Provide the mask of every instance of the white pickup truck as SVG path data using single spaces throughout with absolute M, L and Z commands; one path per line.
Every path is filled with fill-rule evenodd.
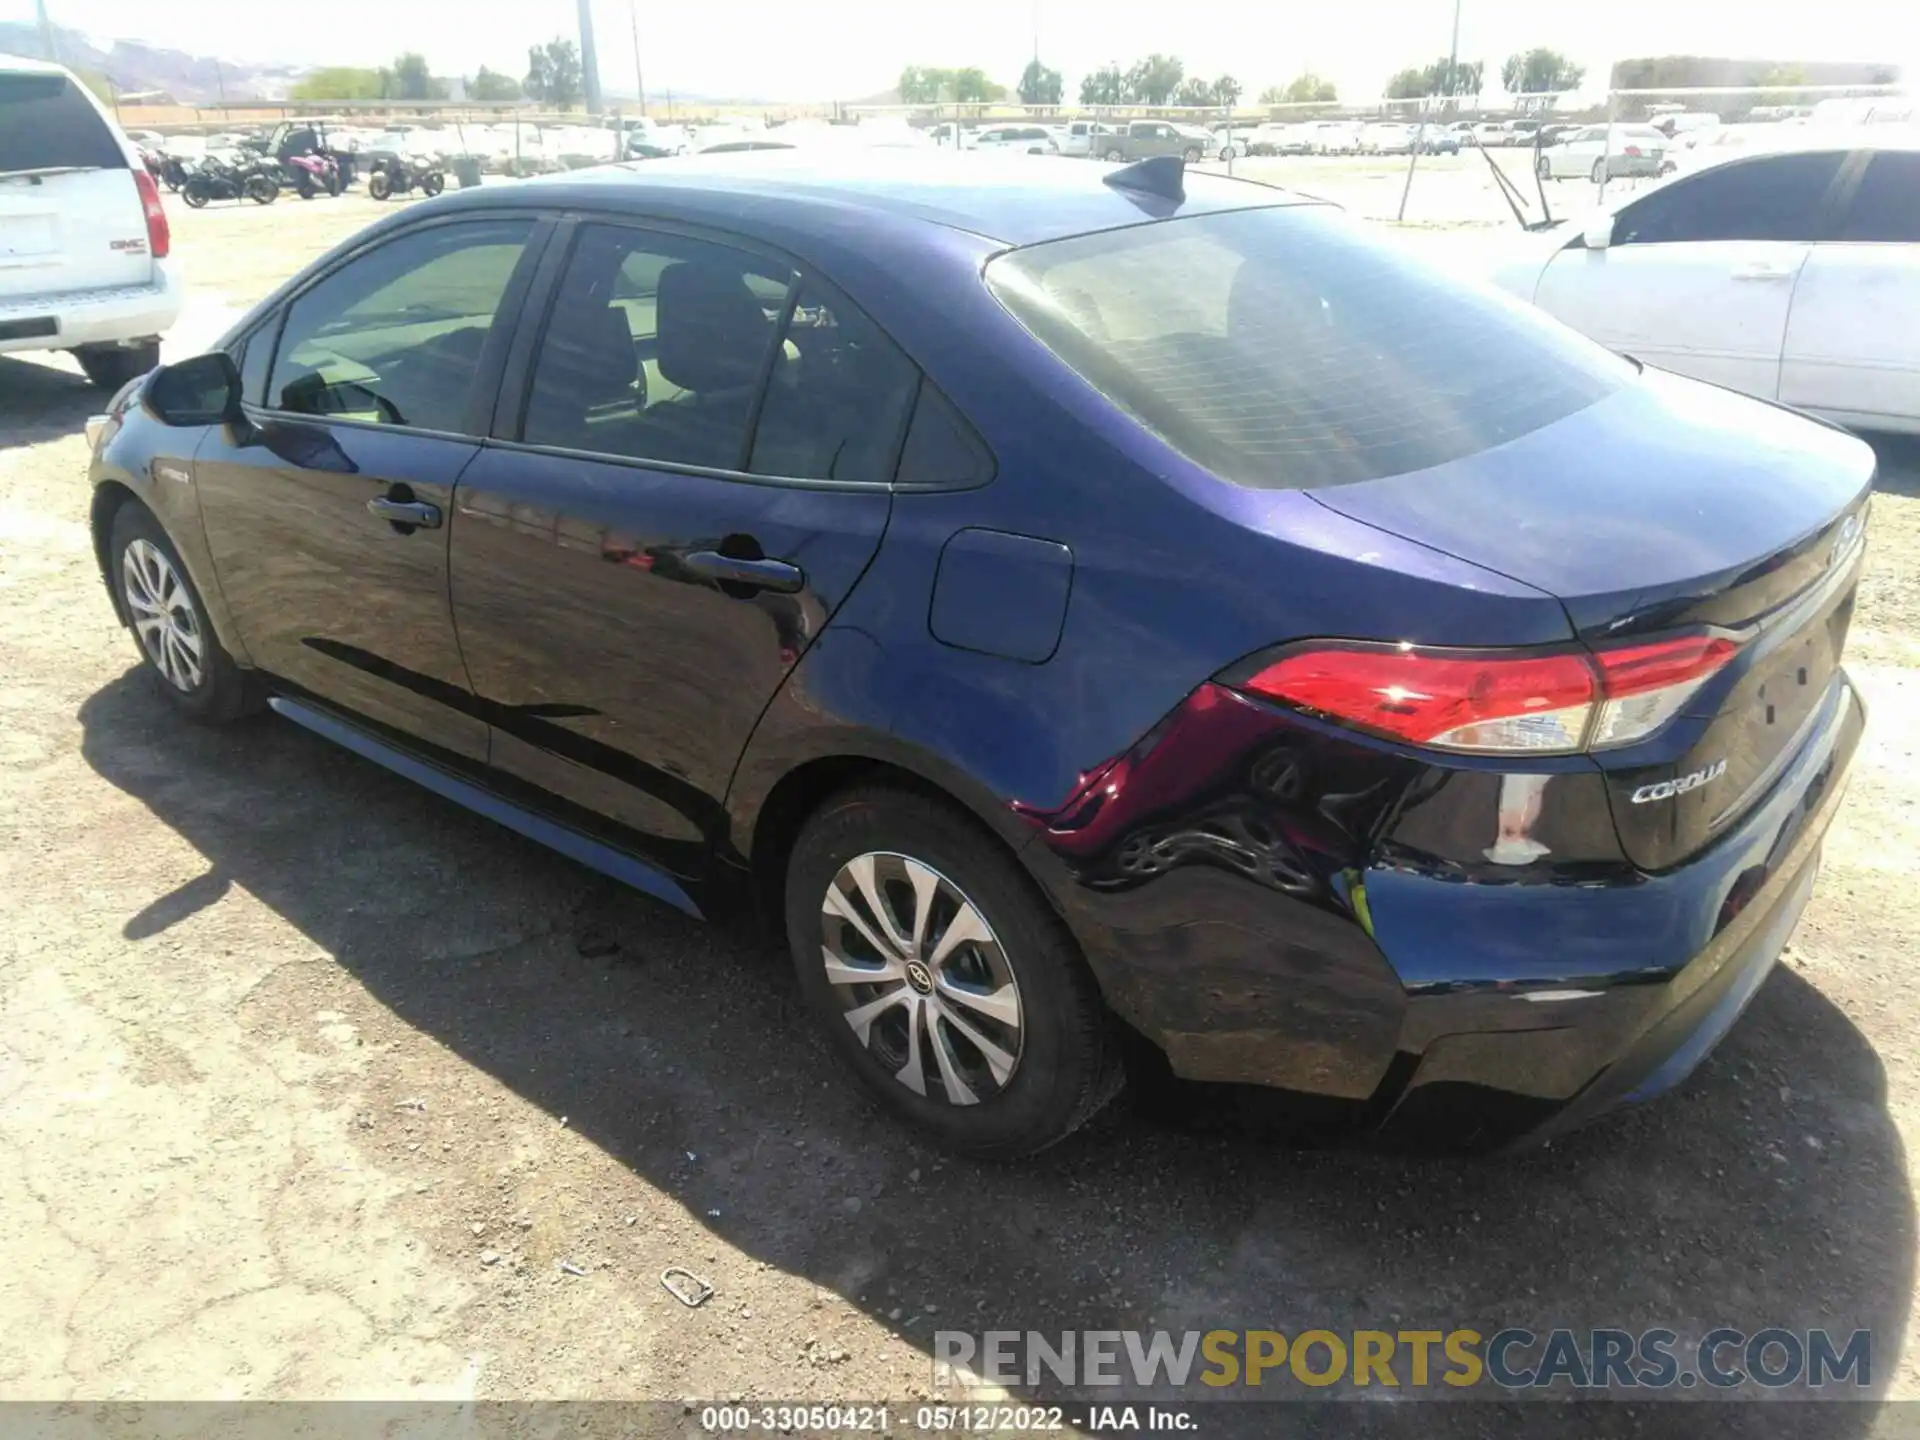
M 113 390 L 159 364 L 159 339 L 182 309 L 182 286 L 170 252 L 170 232 L 156 183 L 109 113 L 71 72 L 53 64 L 0 54 L 0 352 L 71 350 L 93 383 Z

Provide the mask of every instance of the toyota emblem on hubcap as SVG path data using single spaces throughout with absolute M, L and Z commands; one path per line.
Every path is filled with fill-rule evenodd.
M 934 988 L 934 984 L 931 972 L 925 964 L 917 960 L 908 961 L 905 970 L 909 984 L 921 994 L 931 994 Z

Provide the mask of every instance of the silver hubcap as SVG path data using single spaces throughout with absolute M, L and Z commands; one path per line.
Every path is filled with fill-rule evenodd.
M 1019 1063 L 1023 1030 L 1021 996 L 1009 960 L 983 915 L 953 882 L 922 863 L 895 853 L 863 853 L 843 866 L 827 889 L 822 904 L 824 966 L 846 1021 L 867 1051 L 914 1093 L 958 1105 L 977 1104 L 1006 1088 Z
M 148 540 L 134 539 L 123 552 L 123 594 L 142 648 L 168 683 L 183 692 L 192 692 L 202 683 L 204 645 L 199 618 L 185 584 L 165 554 Z

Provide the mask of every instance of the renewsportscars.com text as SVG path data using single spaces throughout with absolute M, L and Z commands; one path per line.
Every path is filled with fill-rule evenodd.
M 1486 1334 L 1474 1329 L 1245 1331 L 935 1332 L 934 1385 L 1192 1388 L 1196 1397 L 1231 1390 L 1352 1387 L 1630 1390 L 1837 1387 L 1861 1392 L 1872 1384 L 1872 1334 L 1864 1331 L 1715 1328 L 1690 1341 L 1671 1329 L 1559 1328 L 1543 1332 L 1511 1326 Z

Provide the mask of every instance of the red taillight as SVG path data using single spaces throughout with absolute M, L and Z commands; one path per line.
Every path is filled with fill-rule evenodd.
M 1692 637 L 1609 649 L 1595 653 L 1455 652 L 1396 646 L 1333 643 L 1300 649 L 1257 671 L 1243 686 L 1249 691 L 1416 745 L 1473 753 L 1563 753 L 1633 743 L 1661 727 L 1738 649 L 1722 637 Z
M 153 259 L 166 259 L 170 252 L 170 228 L 155 178 L 143 168 L 137 168 L 133 172 L 146 223 L 149 252 Z
M 1642 153 L 1637 146 L 1629 144 L 1624 148 L 1624 154 L 1629 157 L 1639 157 Z

